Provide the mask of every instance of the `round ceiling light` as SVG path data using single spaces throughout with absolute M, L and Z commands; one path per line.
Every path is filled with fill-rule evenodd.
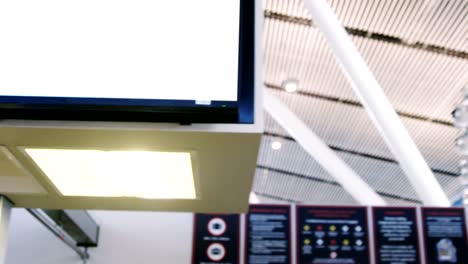
M 283 81 L 282 86 L 285 91 L 292 93 L 292 92 L 296 92 L 298 88 L 298 80 L 294 79 L 290 79 Z
M 271 144 L 271 148 L 274 150 L 278 150 L 281 149 L 282 145 L 280 141 L 273 141 Z

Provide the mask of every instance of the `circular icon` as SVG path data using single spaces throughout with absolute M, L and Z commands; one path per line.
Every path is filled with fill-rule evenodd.
M 227 228 L 226 222 L 223 219 L 219 218 L 212 218 L 208 223 L 208 230 L 211 235 L 216 236 L 220 236 L 224 234 Z
M 316 244 L 320 246 L 323 245 L 324 241 L 322 239 L 318 239 L 316 242 Z
M 309 231 L 310 230 L 310 226 L 308 225 L 304 225 L 303 229 L 305 230 L 303 231 Z
M 362 231 L 362 227 L 358 225 L 358 226 L 355 227 L 355 231 L 357 232 L 361 232 Z
M 331 225 L 329 228 L 330 231 L 332 232 L 336 231 L 336 226 L 335 225 Z
M 363 244 L 362 240 L 359 239 L 355 241 L 355 242 L 357 246 L 361 246 Z
M 348 239 L 344 239 L 343 241 L 343 245 L 346 246 L 348 246 L 350 242 L 349 241 Z
M 343 233 L 344 232 L 348 232 L 349 231 L 349 227 L 346 225 L 345 224 L 342 228 Z
M 331 252 L 330 254 L 330 258 L 332 259 L 336 259 L 338 256 L 339 255 L 335 252 Z
M 212 243 L 214 244 L 210 244 L 206 252 L 209 259 L 216 262 L 220 261 L 225 257 L 226 253 L 226 251 L 223 245 L 219 243 Z

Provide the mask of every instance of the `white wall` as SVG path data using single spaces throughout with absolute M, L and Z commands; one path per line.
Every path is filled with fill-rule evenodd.
M 193 231 L 193 213 L 139 212 L 109 211 L 89 211 L 91 215 L 101 226 L 99 245 L 96 249 L 89 249 L 90 257 L 88 264 L 191 264 Z M 7 249 L 6 264 L 82 264 L 80 257 L 30 214 L 25 209 L 12 209 Z M 260 197 L 251 203 L 278 203 L 278 201 Z
M 100 223 L 101 229 L 99 245 L 97 249 L 90 249 L 91 258 L 87 264 L 152 264 L 156 263 L 173 264 L 190 264 L 191 255 L 193 215 L 189 213 L 134 212 L 98 211 L 92 211 L 92 215 Z M 26 211 L 22 209 L 14 209 L 11 218 L 6 264 L 79 264 L 83 263 L 75 252 L 69 248 Z

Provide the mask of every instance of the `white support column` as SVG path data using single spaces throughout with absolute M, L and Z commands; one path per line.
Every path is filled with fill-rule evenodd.
M 303 149 L 317 161 L 356 201 L 363 205 L 386 205 L 386 202 L 358 175 L 325 143 L 314 133 L 285 105 L 280 101 L 270 92 L 265 89 L 264 100 L 264 106 L 266 111 L 301 145 Z
M 352 85 L 355 92 L 365 107 L 369 115 L 410 181 L 413 187 L 425 205 L 438 206 L 450 206 L 449 200 L 407 131 L 375 78 L 365 62 L 357 50 L 349 36 L 330 7 L 326 0 L 304 0 L 306 7 L 312 16 L 314 23 L 322 32 L 327 40 L 342 68 Z
M 12 206 L 10 202 L 4 197 L 0 195 L 0 264 L 4 264 L 5 262 L 7 245 L 8 237 L 8 232 L 10 215 Z

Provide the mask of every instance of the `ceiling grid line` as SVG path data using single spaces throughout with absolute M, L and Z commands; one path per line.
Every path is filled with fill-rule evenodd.
M 347 27 L 346 26 L 346 30 L 353 36 L 359 36 L 365 38 L 376 40 L 382 40 L 393 43 L 397 45 L 426 51 L 455 57 L 464 58 L 468 58 L 468 51 L 464 50 L 457 50 L 446 47 L 435 45 L 431 45 L 425 44 L 418 42 L 414 42 L 399 38 L 370 31 L 366 31 L 362 29 L 358 29 Z M 294 24 L 298 23 L 299 24 L 307 25 L 310 27 L 314 28 L 311 24 L 312 20 L 303 19 L 303 18 L 292 17 L 282 14 L 274 13 L 267 10 L 265 13 L 265 18 L 279 20 L 283 22 Z
M 370 159 L 388 162 L 390 163 L 399 164 L 396 160 L 386 157 L 379 156 L 367 153 L 363 153 L 358 151 L 347 149 L 339 146 L 333 145 L 329 145 L 330 148 L 338 152 L 344 152 L 353 155 L 355 155 L 363 157 Z M 459 173 L 436 168 L 431 168 L 434 173 L 437 173 L 453 177 L 459 177 Z M 291 137 L 267 131 L 265 131 L 264 134 L 266 136 L 281 138 L 295 142 L 295 140 Z

